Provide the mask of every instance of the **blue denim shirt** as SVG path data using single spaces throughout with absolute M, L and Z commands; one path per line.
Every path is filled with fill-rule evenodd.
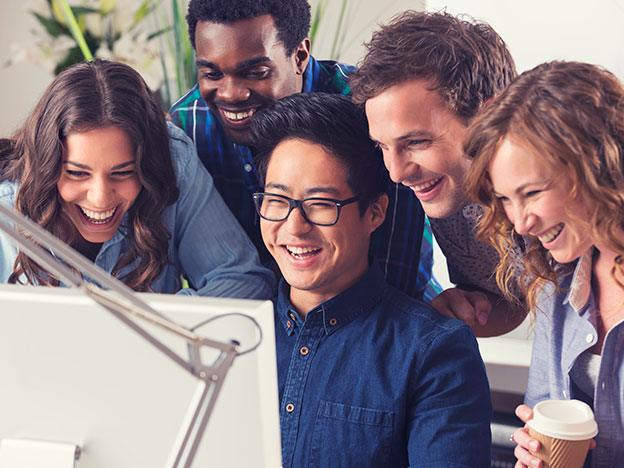
M 525 402 L 531 407 L 540 401 L 548 399 L 581 399 L 593 408 L 599 431 L 595 440 L 598 446 L 591 451 L 585 466 L 593 468 L 610 468 L 624 466 L 624 321 L 619 322 L 606 335 L 602 350 L 600 368 L 593 401 L 587 401 L 587 396 L 571 381 L 570 372 L 578 356 L 597 342 L 596 308 L 591 288 L 592 249 L 579 260 L 574 273 L 562 281 L 561 290 L 555 291 L 555 287 L 549 283 L 542 294 L 536 319 L 532 356 Z
M 161 276 L 152 286 L 154 292 L 173 293 L 180 289 L 180 274 L 184 272 L 194 289 L 183 289 L 181 293 L 214 296 L 267 299 L 274 296 L 275 280 L 271 272 L 260 265 L 256 250 L 215 189 L 212 178 L 200 163 L 194 146 L 184 132 L 172 124 L 168 124 L 170 147 L 180 193 L 178 200 L 163 211 L 163 221 L 171 236 L 169 244 L 169 263 Z M 103 244 L 95 260 L 95 264 L 110 273 L 119 259 L 130 247 L 129 241 L 124 234 L 127 216 L 113 237 Z M 7 236 L 0 232 L 0 282 L 6 282 L 13 269 L 17 249 Z M 4 180 L 0 185 L 0 202 L 12 209 L 19 186 Z M 120 276 L 135 267 L 131 265 L 122 271 Z
M 289 285 L 281 281 L 275 312 L 283 467 L 315 467 L 320 468 L 355 467 L 489 467 L 491 406 L 488 382 L 474 336 L 469 327 L 458 321 L 443 316 L 385 283 L 383 274 L 375 264 L 354 286 L 310 311 L 303 321 L 289 302 Z

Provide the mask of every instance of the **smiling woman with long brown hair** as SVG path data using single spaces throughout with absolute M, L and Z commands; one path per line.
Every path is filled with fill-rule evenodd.
M 126 65 L 101 60 L 71 66 L 56 77 L 13 138 L 0 143 L 0 202 L 27 216 L 137 291 L 174 292 L 180 289 L 180 275 L 184 273 L 193 289 L 204 295 L 266 298 L 271 297 L 273 280 L 270 272 L 259 265 L 255 250 L 215 190 L 210 176 L 199 163 L 193 144 L 182 131 L 167 123 L 158 103 L 138 73 Z M 59 285 L 59 281 L 0 235 L 0 282 Z

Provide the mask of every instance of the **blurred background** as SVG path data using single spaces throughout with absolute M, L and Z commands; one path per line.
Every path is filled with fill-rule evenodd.
M 490 22 L 508 44 L 521 72 L 542 62 L 555 59 L 580 60 L 602 65 L 624 79 L 624 0 L 597 0 L 590 2 L 575 0 L 439 0 L 311 0 L 313 15 L 313 54 L 319 59 L 332 58 L 348 63 L 357 63 L 363 53 L 362 43 L 368 39 L 379 23 L 408 8 L 435 11 L 445 8 L 453 14 L 463 13 Z M 93 52 L 98 56 L 128 62 L 142 73 L 152 88 L 161 92 L 165 104 L 175 99 L 194 82 L 194 75 L 187 75 L 181 84 L 176 83 L 175 70 L 188 69 L 193 60 L 183 28 L 187 0 L 70 0 Z M 76 45 L 69 35 L 60 34 L 54 22 L 62 24 L 63 18 L 59 11 L 52 11 L 50 0 L 3 0 L 0 22 L 0 98 L 5 110 L 0 116 L 0 136 L 6 136 L 13 132 L 34 104 L 58 67 L 66 60 L 68 51 Z M 163 75 L 163 60 L 168 71 L 167 80 Z M 182 60 L 187 60 L 187 67 L 181 66 Z

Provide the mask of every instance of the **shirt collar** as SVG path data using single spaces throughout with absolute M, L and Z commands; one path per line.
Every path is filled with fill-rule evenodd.
M 387 286 L 383 273 L 377 263 L 373 261 L 373 264 L 363 276 L 352 286 L 338 295 L 328 300 L 309 311 L 306 316 L 305 323 L 318 322 L 324 329 L 325 334 L 330 334 L 341 327 L 349 323 L 359 316 L 370 311 L 381 299 L 385 293 Z M 280 322 L 289 336 L 297 328 L 304 326 L 304 320 L 298 315 L 289 299 L 290 286 L 282 279 L 279 286 L 276 304 L 276 312 Z
M 587 304 L 591 291 L 591 283 L 592 263 L 594 248 L 592 247 L 584 253 L 576 265 L 571 283 L 570 290 L 564 303 L 568 301 L 577 313 Z

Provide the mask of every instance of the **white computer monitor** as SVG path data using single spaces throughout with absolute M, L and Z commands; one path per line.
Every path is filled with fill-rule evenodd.
M 0 438 L 51 441 L 78 445 L 81 452 L 75 468 L 156 468 L 165 466 L 196 388 L 197 380 L 110 313 L 76 289 L 5 285 L 0 286 Z M 253 316 L 262 331 L 262 341 L 255 351 L 236 358 L 228 373 L 195 458 L 192 467 L 280 467 L 281 461 L 273 310 L 271 302 L 148 294 L 139 294 L 141 298 L 155 309 L 179 324 L 190 327 L 211 318 L 220 317 L 196 330 L 206 337 L 225 342 L 236 340 L 244 350 L 259 339 L 258 327 L 251 321 L 233 313 Z M 186 352 L 186 342 L 164 331 L 153 328 L 149 330 L 183 356 Z

